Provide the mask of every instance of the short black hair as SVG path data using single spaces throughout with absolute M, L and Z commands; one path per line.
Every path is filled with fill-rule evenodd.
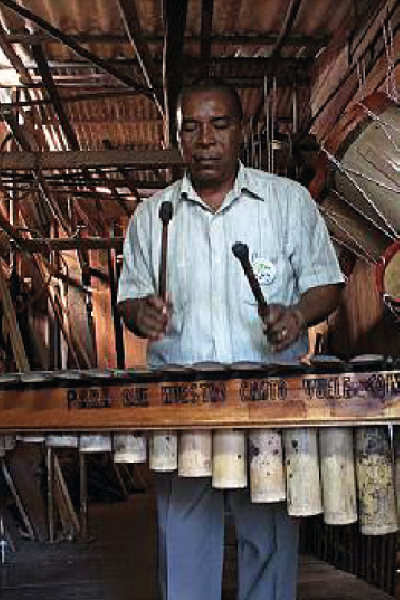
M 225 93 L 230 96 L 235 113 L 235 114 L 242 122 L 243 116 L 243 112 L 241 100 L 238 92 L 234 86 L 219 78 L 213 77 L 203 77 L 195 80 L 191 83 L 183 86 L 177 98 L 177 113 L 182 107 L 184 96 L 193 92 L 217 90 Z

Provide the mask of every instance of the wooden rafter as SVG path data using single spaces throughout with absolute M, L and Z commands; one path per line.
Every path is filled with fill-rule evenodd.
M 11 343 L 17 368 L 20 371 L 30 371 L 30 366 L 24 347 L 19 326 L 17 320 L 13 302 L 5 277 L 2 264 L 0 261 L 0 297 L 3 308 L 3 316 L 8 322 L 9 326 Z
M 72 127 L 57 90 L 47 61 L 44 55 L 43 50 L 41 45 L 32 45 L 32 55 L 37 64 L 38 69 L 48 95 L 56 113 L 63 131 L 70 147 L 74 150 L 79 150 L 80 148 L 78 139 L 75 132 Z
M 213 33 L 210 37 L 213 45 L 240 45 L 244 46 L 249 45 L 276 46 L 280 33 L 255 31 L 246 33 Z M 323 33 L 317 33 L 311 36 L 293 32 L 285 37 L 285 47 L 306 47 L 313 51 L 327 45 L 333 36 Z M 103 33 L 81 33 L 74 35 L 69 35 L 69 39 L 79 44 L 125 44 L 130 42 L 126 35 L 113 32 Z M 7 38 L 10 43 L 29 45 L 46 42 L 49 36 L 41 32 L 30 33 L 22 32 L 20 33 L 8 33 Z M 162 43 L 165 35 L 161 32 L 147 32 L 141 31 L 135 34 L 135 41 L 147 44 Z M 202 34 L 185 34 L 185 43 L 202 42 Z M 53 38 L 51 42 L 61 42 Z
M 165 45 L 164 50 L 164 60 L 163 73 L 165 74 L 164 87 L 164 91 L 166 98 L 165 106 L 169 108 L 167 111 L 170 140 L 175 140 L 175 116 L 178 94 L 183 82 L 184 62 L 184 40 L 188 0 L 166 0 L 163 4 L 164 12 Z
M 141 28 L 135 0 L 118 0 L 118 3 L 127 34 L 131 44 L 134 46 L 135 52 L 137 58 L 149 89 L 153 91 L 153 95 L 155 102 L 160 114 L 164 114 L 162 105 L 162 101 L 154 87 L 156 83 L 156 76 L 147 43 L 140 38 Z
M 93 54 L 75 42 L 67 35 L 40 17 L 36 15 L 24 7 L 19 5 L 15 0 L 0 0 L 0 4 L 8 8 L 18 15 L 28 20 L 36 25 L 50 36 L 58 40 L 68 47 L 78 56 L 88 61 L 109 75 L 113 77 L 122 84 L 136 88 L 138 92 L 140 92 L 148 96 L 152 97 L 152 93 L 147 87 L 139 86 L 136 81 L 99 57 Z
M 80 151 L 28 152 L 11 152 L 2 154 L 1 165 L 1 171 L 18 170 L 31 170 L 36 167 L 42 170 L 64 170 L 80 168 L 84 165 L 89 168 L 131 166 L 147 169 L 182 165 L 182 160 L 177 149 L 152 150 L 140 151 L 118 150 Z
M 271 54 L 272 58 L 276 58 L 280 57 L 282 48 L 285 46 L 287 37 L 291 32 L 291 30 L 298 15 L 302 1 L 303 0 L 291 0 L 286 16 L 285 20 L 282 27 L 275 45 Z
M 34 45 L 32 48 L 32 54 L 37 64 L 42 80 L 46 87 L 47 92 L 49 96 L 69 146 L 74 151 L 80 151 L 80 146 L 79 141 L 67 115 L 54 82 L 52 75 L 42 49 L 41 45 Z M 83 166 L 82 171 L 88 182 L 87 185 L 91 187 L 91 195 L 98 201 L 102 199 L 95 188 L 96 182 L 85 166 Z M 122 207 L 127 210 L 121 198 Z M 116 191 L 114 186 L 115 195 L 118 196 L 118 192 Z M 110 183 L 111 187 L 114 184 Z
M 46 205 L 55 219 L 59 222 L 62 227 L 66 232 L 70 233 L 70 228 L 63 215 L 57 202 L 53 197 L 39 166 L 32 163 L 30 169 L 32 173 L 42 197 Z M 25 134 L 23 129 L 19 124 L 14 115 L 9 111 L 2 111 L 1 114 L 5 123 L 7 124 L 15 139 L 20 146 L 23 152 L 17 154 L 27 155 L 31 153 L 31 145 Z
M 205 76 L 208 72 L 209 61 L 211 57 L 211 41 L 212 25 L 214 4 L 214 0 L 202 0 L 201 27 L 201 50 L 200 52 L 203 63 L 203 68 L 204 74 Z
M 57 238 L 19 239 L 18 244 L 22 249 L 31 253 L 45 253 L 49 251 L 66 251 L 78 249 L 81 250 L 117 249 L 121 251 L 123 244 L 123 238 L 121 237 L 108 238 L 96 237 L 73 237 L 69 238 Z

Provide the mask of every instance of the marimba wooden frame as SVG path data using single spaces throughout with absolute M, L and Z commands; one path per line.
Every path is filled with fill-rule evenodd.
M 269 376 L 261 372 L 244 376 L 235 374 L 234 377 L 197 376 L 194 380 L 188 377 L 155 381 L 145 378 L 133 381 L 126 377 L 113 377 L 93 380 L 88 377 L 68 382 L 51 380 L 37 383 L 12 385 L 0 387 L 0 431 L 92 431 L 212 428 L 279 428 L 299 426 L 343 426 L 394 423 L 400 422 L 400 371 L 371 371 L 361 373 L 347 372 L 322 374 L 310 373 L 292 376 Z

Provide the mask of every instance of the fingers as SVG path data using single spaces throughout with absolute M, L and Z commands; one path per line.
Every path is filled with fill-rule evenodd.
M 168 317 L 169 313 L 167 304 L 158 296 L 153 295 L 142 299 L 137 314 L 137 323 L 140 330 L 150 341 L 155 341 L 161 339 L 166 330 L 168 323 Z
M 270 305 L 263 318 L 264 326 L 264 332 L 267 336 L 273 352 L 280 352 L 290 347 L 299 337 L 304 321 L 299 316 L 299 311 L 291 308 L 280 305 Z

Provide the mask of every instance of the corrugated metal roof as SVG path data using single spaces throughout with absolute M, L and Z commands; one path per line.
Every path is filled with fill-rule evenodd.
M 214 74 L 234 81 L 240 81 L 240 92 L 246 116 L 251 116 L 258 110 L 262 97 L 263 69 L 258 62 L 241 64 L 237 61 L 221 64 L 220 57 L 269 57 L 273 48 L 272 42 L 265 43 L 259 36 L 278 36 L 293 2 L 287 0 L 214 0 L 212 35 L 230 36 L 229 44 L 215 38 L 211 46 Z M 163 122 L 153 100 L 143 95 L 124 96 L 65 102 L 64 106 L 82 149 L 104 149 L 104 140 L 108 140 L 113 147 L 161 147 L 163 139 Z M 128 42 L 118 0 L 20 0 L 19 4 L 66 34 L 73 36 L 101 36 L 98 42 L 80 43 L 93 54 L 104 59 L 132 59 L 135 55 L 134 47 Z M 110 76 L 76 56 L 71 49 L 48 38 L 43 45 L 45 55 L 51 67 L 53 77 L 62 98 L 68 98 L 89 90 L 103 92 L 110 86 L 122 85 Z M 345 28 L 349 31 L 354 21 L 354 4 L 352 0 L 303 0 L 290 34 L 301 36 L 331 36 Z M 135 0 L 142 34 L 157 36 L 149 41 L 148 46 L 154 60 L 160 61 L 162 54 L 163 9 L 162 0 Z M 186 27 L 185 56 L 189 58 L 200 57 L 200 43 L 202 0 L 191 0 L 188 4 Z M 10 9 L 0 8 L 1 20 L 7 32 L 16 32 L 26 28 L 30 31 L 36 31 L 31 23 L 13 13 Z M 291 118 L 292 110 L 291 86 L 278 87 L 275 101 L 278 116 L 287 120 Z M 281 54 L 287 57 L 314 56 L 319 47 L 317 42 L 313 47 L 299 44 L 285 45 Z M 26 66 L 31 67 L 30 72 L 34 82 L 39 83 L 41 79 L 30 54 L 30 46 L 15 46 Z M 143 86 L 144 80 L 138 65 L 130 63 L 122 67 L 120 62 L 118 67 Z M 58 122 L 53 109 L 48 106 L 42 110 L 48 123 L 53 122 L 56 134 Z M 241 36 L 259 35 L 254 43 L 244 43 Z M 37 97 L 46 97 L 46 91 L 42 91 Z M 271 77 L 268 82 L 270 90 L 273 82 Z M 300 91 L 299 98 L 308 96 Z

